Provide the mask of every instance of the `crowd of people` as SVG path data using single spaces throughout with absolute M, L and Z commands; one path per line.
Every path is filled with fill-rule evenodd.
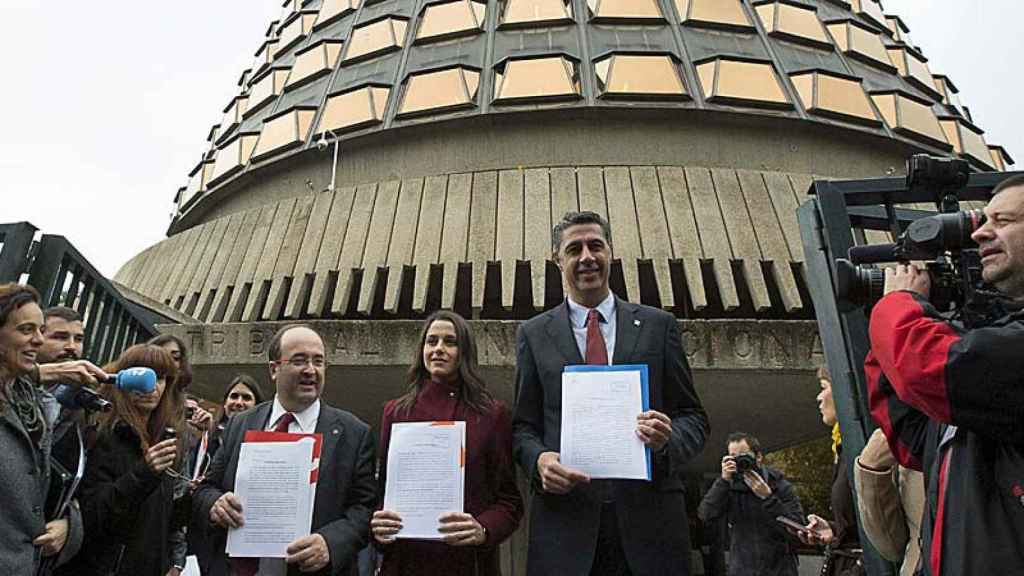
M 691 552 L 683 470 L 703 449 L 711 429 L 683 351 L 678 324 L 670 313 L 617 299 L 609 289 L 612 230 L 599 214 L 569 213 L 552 229 L 552 251 L 563 277 L 566 301 L 522 324 L 516 338 L 516 402 L 509 407 L 492 395 L 477 364 L 477 347 L 469 323 L 453 312 L 438 311 L 426 318 L 406 379 L 407 391 L 384 405 L 378 439 L 358 417 L 324 401 L 328 361 L 323 339 L 312 326 L 299 323 L 281 327 L 268 346 L 269 396 L 251 375 L 241 374 L 226 383 L 215 415 L 189 393 L 193 375 L 185 342 L 167 335 L 130 347 L 102 369 L 83 358 L 84 320 L 68 307 L 42 308 L 37 290 L 22 284 L 0 286 L 0 574 L 179 576 L 191 555 L 203 575 L 365 574 L 404 575 L 500 575 L 499 545 L 517 530 L 529 503 L 528 575 L 689 575 Z M 984 277 L 1007 297 L 1007 315 L 981 330 L 967 330 L 945 321 L 928 305 L 928 276 L 907 265 L 886 273 L 886 294 L 871 314 L 872 351 L 866 362 L 872 414 L 880 427 L 856 459 L 844 458 L 829 372 L 819 369 L 818 405 L 823 424 L 832 429 L 834 461 L 830 518 L 805 514 L 793 486 L 780 471 L 766 464 L 759 439 L 741 431 L 728 435 L 720 473 L 697 508 L 700 521 L 728 532 L 728 575 L 797 575 L 797 547 L 822 547 L 827 557 L 823 575 L 864 575 L 862 532 L 885 558 L 902 564 L 902 574 L 951 575 L 1024 567 L 1020 535 L 1024 522 L 1024 472 L 1021 455 L 1024 356 L 1015 345 L 1024 333 L 1015 301 L 1024 297 L 1024 179 L 1010 179 L 996 189 L 984 225 L 974 234 L 981 247 Z M 645 364 L 649 375 L 649 408 L 637 413 L 634 434 L 650 451 L 650 481 L 594 479 L 560 459 L 563 367 L 578 365 Z M 241 447 L 248 431 L 322 434 L 310 533 L 290 543 L 285 558 L 237 558 L 225 554 L 227 533 L 245 524 L 247 511 L 236 492 Z M 382 507 L 393 423 L 458 420 L 466 423 L 464 508 L 438 518 L 439 540 L 404 540 L 402 514 Z M 53 508 L 53 487 L 61 482 L 60 457 L 80 442 L 88 448 L 81 482 L 68 505 Z M 141 366 L 157 375 L 152 392 L 130 392 L 112 382 L 110 375 Z M 61 386 L 93 388 L 110 409 L 90 414 L 63 400 Z M 517 467 L 529 490 L 525 498 L 517 483 Z

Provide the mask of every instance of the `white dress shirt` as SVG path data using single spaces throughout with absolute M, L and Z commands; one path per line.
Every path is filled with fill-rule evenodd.
M 616 336 L 616 303 L 614 294 L 609 291 L 608 295 L 596 308 L 602 319 L 600 326 L 601 332 L 605 342 L 609 364 L 614 363 L 613 354 Z M 570 320 L 577 345 L 582 358 L 586 359 L 587 332 L 586 322 L 590 309 L 575 302 L 571 298 L 567 298 Z
M 319 417 L 321 404 L 318 398 L 314 403 L 301 412 L 293 412 L 295 419 L 289 424 L 288 433 L 314 433 Z M 256 576 L 287 576 L 287 565 L 283 558 L 261 558 Z M 277 396 L 275 395 L 269 420 L 265 430 L 272 431 L 282 415 L 288 412 L 281 404 Z

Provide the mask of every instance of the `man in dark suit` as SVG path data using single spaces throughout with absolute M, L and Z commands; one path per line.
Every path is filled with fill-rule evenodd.
M 610 576 L 689 575 L 690 547 L 681 468 L 701 451 L 709 431 L 708 419 L 695 392 L 675 319 L 664 311 L 619 300 L 608 289 L 611 258 L 610 229 L 604 218 L 592 212 L 567 213 L 552 233 L 554 256 L 561 270 L 568 298 L 564 303 L 524 323 L 517 334 L 517 398 L 514 419 L 514 456 L 530 480 L 533 491 L 530 512 L 528 575 Z M 650 409 L 637 415 L 636 433 L 652 451 L 653 481 L 619 480 L 594 480 L 560 463 L 561 415 L 561 379 L 565 365 L 590 364 L 644 364 L 648 365 Z
M 281 328 L 269 345 L 270 376 L 276 387 L 275 398 L 232 418 L 224 435 L 223 442 L 193 500 L 193 513 L 211 521 L 212 548 L 216 552 L 209 571 L 215 576 L 239 574 L 282 575 L 286 574 L 355 575 L 357 554 L 367 543 L 369 520 L 377 501 L 374 474 L 375 450 L 373 437 L 368 426 L 350 413 L 329 406 L 320 400 L 326 368 L 323 340 L 315 331 L 305 325 L 292 325 Z M 323 438 L 310 535 L 296 540 L 289 545 L 286 559 L 229 559 L 225 557 L 226 529 L 244 524 L 244 509 L 233 492 L 241 443 L 247 430 L 270 430 L 297 433 L 321 433 Z

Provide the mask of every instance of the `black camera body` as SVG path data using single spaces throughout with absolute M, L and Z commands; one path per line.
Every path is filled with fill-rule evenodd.
M 757 471 L 757 462 L 755 456 L 749 453 L 740 453 L 733 457 L 733 461 L 735 462 L 737 471 L 739 474 L 743 474 L 748 471 Z

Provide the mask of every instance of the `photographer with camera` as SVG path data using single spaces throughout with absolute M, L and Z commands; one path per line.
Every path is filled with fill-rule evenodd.
M 775 519 L 781 515 L 800 524 L 804 523 L 802 508 L 793 488 L 780 471 L 764 465 L 760 444 L 754 436 L 741 432 L 735 432 L 729 435 L 727 442 L 727 455 L 722 458 L 721 475 L 714 483 L 699 506 L 697 515 L 707 524 L 722 520 L 726 521 L 730 529 L 728 572 L 730 576 L 778 575 L 793 576 L 797 575 L 797 561 L 791 538 L 782 524 Z
M 988 315 L 985 323 L 968 328 L 943 316 L 929 300 L 933 280 L 912 264 L 901 264 L 885 273 L 884 296 L 872 309 L 869 330 L 872 349 L 864 363 L 872 415 L 884 432 L 899 464 L 925 471 L 926 503 L 921 532 L 923 572 L 929 576 L 995 573 L 1020 573 L 1024 568 L 1024 394 L 1024 254 L 1024 176 L 1014 176 L 998 184 L 984 212 L 987 220 L 971 236 L 979 246 L 983 280 L 1002 295 L 989 306 L 1002 312 Z

